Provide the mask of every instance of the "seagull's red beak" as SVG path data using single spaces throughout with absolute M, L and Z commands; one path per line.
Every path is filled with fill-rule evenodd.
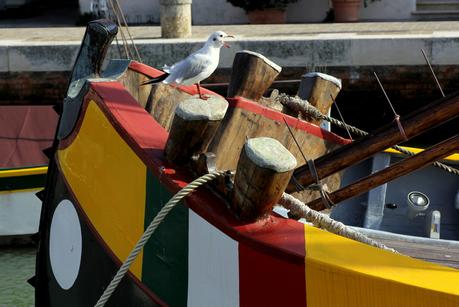
M 224 45 L 222 45 L 226 48 L 230 48 L 230 45 L 225 42 L 224 41 Z M 236 38 L 232 35 L 228 35 L 225 37 Z

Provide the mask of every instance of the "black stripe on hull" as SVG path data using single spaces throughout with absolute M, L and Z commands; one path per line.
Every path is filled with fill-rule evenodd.
M 52 192 L 47 195 L 47 199 L 43 207 L 40 229 L 41 233 L 36 269 L 37 273 L 36 306 L 93 306 L 97 301 L 115 274 L 119 266 L 103 245 L 91 230 L 81 209 L 69 190 L 61 174 L 54 168 L 52 173 L 54 178 L 48 181 L 53 187 Z M 64 199 L 68 199 L 73 203 L 78 215 L 81 227 L 82 245 L 81 263 L 77 277 L 72 287 L 67 290 L 62 289 L 55 278 L 51 268 L 49 249 L 50 239 L 50 231 L 53 214 L 58 204 Z M 120 284 L 105 306 L 160 306 L 155 300 L 154 295 L 135 279 L 127 275 Z
M 18 190 L 35 188 L 39 188 L 44 186 L 46 181 L 46 174 L 38 174 L 34 175 L 21 176 L 11 177 L 6 177 L 0 178 L 0 191 Z

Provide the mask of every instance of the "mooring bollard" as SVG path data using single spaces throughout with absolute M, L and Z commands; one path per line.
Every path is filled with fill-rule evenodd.
M 230 97 L 241 96 L 256 101 L 260 99 L 281 71 L 282 68 L 262 55 L 258 53 L 246 50 L 244 50 L 236 53 L 233 63 L 230 83 L 228 87 L 227 96 Z
M 322 114 L 327 115 L 333 103 L 333 99 L 335 99 L 341 89 L 341 80 L 330 75 L 322 73 L 315 72 L 311 72 L 304 75 L 302 77 L 298 93 L 298 96 L 302 99 L 308 100 L 309 103 L 317 108 Z M 319 124 L 318 122 L 311 119 L 307 119 L 307 120 L 317 124 Z
M 165 153 L 167 159 L 172 162 L 180 164 L 186 163 L 194 155 L 202 153 L 206 150 L 227 110 L 228 105 L 227 101 L 222 98 L 216 96 L 212 96 L 206 100 L 194 98 L 188 99 L 182 102 L 177 106 L 170 133 L 166 144 Z
M 164 38 L 185 38 L 191 36 L 191 23 L 192 19 L 191 10 L 191 6 L 192 0 L 160 0 L 160 13 L 161 35 Z
M 233 209 L 239 218 L 244 221 L 254 221 L 268 214 L 280 198 L 288 183 L 297 164 L 295 157 L 276 139 L 265 137 L 250 139 L 246 142 L 241 152 L 235 176 L 232 203 Z

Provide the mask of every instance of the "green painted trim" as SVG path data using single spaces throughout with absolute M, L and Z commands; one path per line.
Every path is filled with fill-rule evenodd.
M 187 306 L 188 278 L 188 208 L 183 203 L 179 203 L 168 215 L 158 228 L 144 248 L 142 274 L 142 282 L 148 286 L 159 298 L 171 306 Z M 144 227 L 146 228 L 157 214 L 162 207 L 172 196 L 160 183 L 150 170 L 147 170 L 147 179 L 145 219 Z
M 46 173 L 42 174 L 26 176 L 6 177 L 0 178 L 0 191 L 19 190 L 44 187 L 46 180 Z

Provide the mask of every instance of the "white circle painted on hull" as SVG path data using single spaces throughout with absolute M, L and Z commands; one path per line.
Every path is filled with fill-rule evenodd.
M 82 241 L 81 229 L 78 215 L 71 201 L 64 199 L 59 203 L 54 212 L 52 219 L 50 231 L 49 253 L 50 257 L 51 268 L 55 278 L 62 289 L 66 290 L 72 287 L 78 275 L 81 261 Z

